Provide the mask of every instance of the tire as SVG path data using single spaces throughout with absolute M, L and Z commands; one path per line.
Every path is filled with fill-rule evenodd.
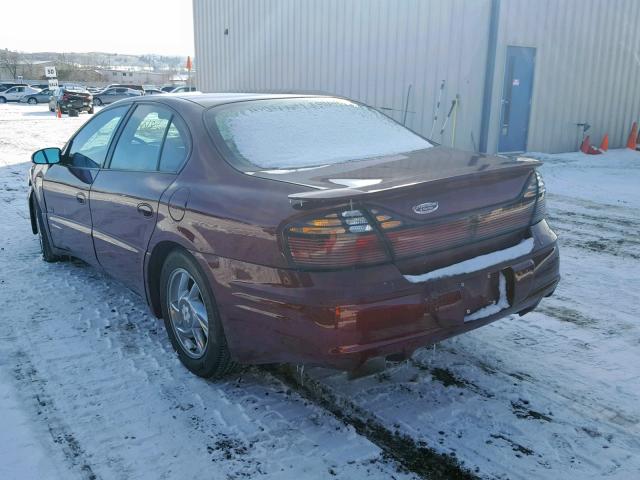
M 88 114 L 94 114 L 94 108 L 92 105 L 87 111 Z
M 6 98 L 1 96 L 0 97 L 0 104 L 3 104 L 7 102 Z
M 95 98 L 97 99 L 94 99 L 94 105 L 98 106 L 102 106 L 103 105 L 103 101 L 99 98 Z
M 160 296 L 163 316 L 168 336 L 182 363 L 194 374 L 206 378 L 220 378 L 230 371 L 235 365 L 231 358 L 216 303 L 207 278 L 193 257 L 183 250 L 176 249 L 167 256 L 162 269 L 160 279 Z M 194 283 L 198 290 L 196 294 L 181 295 L 181 291 L 194 292 Z M 202 327 L 203 322 L 198 320 L 203 318 L 206 314 L 207 333 Z M 186 277 L 185 289 L 179 288 Z M 199 332 L 200 342 L 196 340 L 195 332 Z M 193 341 L 186 337 L 193 336 Z
M 51 242 L 49 238 L 39 205 L 37 203 L 34 198 L 34 211 L 35 211 L 38 229 L 38 235 L 40 243 L 42 257 L 45 262 L 52 263 L 61 260 L 60 256 L 54 254 Z
M 33 105 L 37 104 L 38 102 L 36 98 L 34 97 L 30 97 L 27 102 L 28 104 Z

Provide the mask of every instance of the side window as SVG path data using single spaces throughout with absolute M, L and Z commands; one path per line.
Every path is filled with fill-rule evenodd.
M 173 114 L 168 110 L 159 106 L 149 105 L 138 105 L 130 117 L 117 142 L 110 164 L 110 168 L 140 171 L 153 171 L 157 170 L 163 140 Z
M 80 131 L 73 139 L 67 156 L 69 160 L 65 163 L 78 167 L 89 168 L 99 168 L 103 164 L 107 154 L 111 140 L 121 119 L 126 113 L 129 107 L 127 106 L 121 106 L 103 112 L 97 115 L 83 127 Z
M 186 127 L 179 119 L 174 116 L 166 135 L 159 164 L 159 170 L 165 172 L 176 172 L 180 167 L 186 158 L 189 148 L 189 139 Z

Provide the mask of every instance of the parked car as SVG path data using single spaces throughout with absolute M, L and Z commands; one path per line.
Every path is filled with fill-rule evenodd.
M 176 88 L 176 85 L 164 85 L 166 86 L 162 86 L 160 89 L 166 93 L 169 93 Z
M 164 94 L 167 93 L 159 89 L 151 88 L 149 88 L 144 90 L 144 94 L 147 95 L 151 95 Z
M 190 86 L 179 86 L 170 91 L 169 93 L 178 93 L 195 92 L 197 91 L 196 87 Z
M 135 97 L 143 95 L 143 92 L 140 90 L 136 90 L 124 87 L 112 87 L 94 95 L 94 102 L 96 106 L 106 105 L 114 102 L 120 100 L 128 98 Z
M 34 104 L 41 103 L 50 103 L 52 97 L 55 93 L 55 91 L 48 88 L 35 93 L 27 94 L 20 98 L 19 102 L 24 103 Z
M 31 84 L 30 86 L 33 88 L 39 89 L 40 90 L 49 89 L 49 85 L 48 83 L 44 83 L 42 84 Z
M 38 93 L 41 90 L 35 89 L 27 85 L 19 85 L 17 86 L 13 86 L 2 92 L 0 92 L 0 103 L 13 102 L 19 102 L 21 98 L 25 95 Z
M 64 84 L 59 84 L 58 88 L 62 88 L 70 90 L 88 91 L 84 85 L 72 83 L 62 83 Z
M 17 86 L 23 85 L 25 84 L 10 82 L 2 82 L 4 83 L 0 83 L 0 92 L 3 92 L 12 87 Z
M 62 113 L 68 113 L 72 110 L 79 112 L 85 111 L 90 114 L 94 114 L 94 103 L 92 94 L 85 89 L 58 88 L 50 99 L 49 104 L 49 110 L 52 112 L 59 108 Z
M 559 254 L 555 235 L 546 222 L 545 185 L 536 169 L 541 162 L 465 152 L 435 145 L 372 108 L 345 99 L 322 96 L 229 94 L 135 97 L 103 109 L 68 141 L 65 147 L 35 151 L 30 176 L 29 206 L 33 233 L 39 235 L 43 259 L 51 262 L 66 254 L 77 257 L 117 278 L 146 299 L 155 315 L 163 318 L 169 337 L 185 366 L 200 377 L 222 376 L 235 362 L 251 364 L 281 362 L 322 365 L 351 371 L 376 358 L 405 358 L 417 348 L 483 326 L 508 314 L 526 314 L 555 289 L 559 279 Z
M 133 90 L 144 91 L 144 87 L 142 85 L 130 84 L 111 84 L 106 88 L 114 88 L 119 87 L 124 88 L 128 88 Z

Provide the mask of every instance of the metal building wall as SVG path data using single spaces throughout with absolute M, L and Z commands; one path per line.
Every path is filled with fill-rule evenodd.
M 640 116 L 640 10 L 638 0 L 502 0 L 501 5 L 496 63 L 492 101 L 493 106 L 489 134 L 489 151 L 495 151 L 499 133 L 500 110 L 507 45 L 533 47 L 537 48 L 531 113 L 527 149 L 531 151 L 558 152 L 576 150 L 581 136 L 576 123 L 587 122 L 592 125 L 590 132 L 592 141 L 599 142 L 606 131 L 610 136 L 610 148 L 624 146 L 632 122 Z
M 401 121 L 408 87 L 412 85 L 407 118 L 408 127 L 429 136 L 439 81 L 447 80 L 440 115 L 441 120 L 457 92 L 461 97 L 455 146 L 476 151 L 479 140 L 491 0 L 193 0 L 198 87 L 204 91 L 319 91 L 343 95 L 383 109 Z M 631 123 L 640 113 L 640 11 L 637 0 L 501 0 L 496 58 L 490 110 L 488 151 L 496 151 L 507 45 L 536 47 L 536 63 L 527 150 L 554 152 L 575 150 L 580 136 L 575 123 L 590 122 L 592 138 L 598 141 L 608 131 L 612 147 L 623 145 Z M 433 139 L 451 144 L 451 122 L 442 138 L 438 134 L 440 122 Z
M 194 0 L 194 20 L 196 44 L 197 84 L 203 91 L 321 91 L 348 97 L 378 107 L 401 122 L 408 89 L 411 84 L 406 126 L 427 135 L 431 132 L 433 111 L 441 79 L 446 80 L 438 128 L 456 93 L 462 98 L 457 114 L 456 146 L 471 150 L 477 148 L 486 57 L 490 0 L 398 0 Z M 451 121 L 442 137 L 436 132 L 434 139 L 449 145 L 451 141 Z

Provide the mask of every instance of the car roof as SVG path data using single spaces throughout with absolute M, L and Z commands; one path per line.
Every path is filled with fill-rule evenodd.
M 166 101 L 172 99 L 178 99 L 187 100 L 206 108 L 219 105 L 241 101 L 290 98 L 311 97 L 331 97 L 330 95 L 322 94 L 298 94 L 290 93 L 284 94 L 262 93 L 206 93 L 184 92 L 182 93 L 171 93 L 156 98 L 160 101 Z M 142 98 L 138 101 L 144 101 Z M 136 99 L 131 100 L 136 101 Z
M 170 106 L 185 105 L 198 106 L 204 108 L 208 108 L 220 105 L 243 101 L 294 98 L 316 98 L 320 97 L 331 98 L 340 98 L 334 96 L 323 94 L 282 94 L 260 93 L 207 93 L 185 92 L 183 93 L 170 93 L 162 95 L 143 95 L 122 99 L 112 103 L 108 106 L 122 105 L 140 102 L 145 103 L 151 102 L 164 104 Z
M 316 97 L 321 95 L 296 94 L 292 93 L 281 94 L 267 93 L 205 93 L 207 94 L 191 93 L 185 92 L 178 95 L 193 102 L 197 103 L 204 107 L 210 107 L 212 106 L 241 101 L 256 100 L 279 99 L 286 98 L 309 97 Z

